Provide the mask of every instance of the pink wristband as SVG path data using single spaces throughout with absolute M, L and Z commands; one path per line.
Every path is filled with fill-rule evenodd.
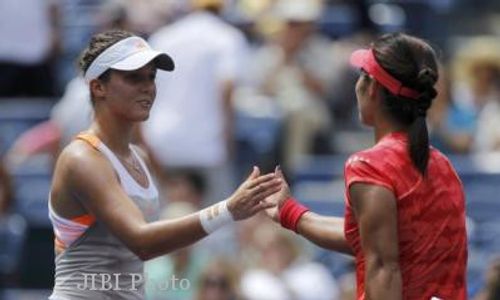
M 309 211 L 309 209 L 298 202 L 293 198 L 289 197 L 279 211 L 279 216 L 280 222 L 283 227 L 297 232 L 297 225 L 299 220 L 303 214 Z

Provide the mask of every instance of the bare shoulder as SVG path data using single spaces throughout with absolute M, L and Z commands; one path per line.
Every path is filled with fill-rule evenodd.
M 56 163 L 54 174 L 54 181 L 61 181 L 71 186 L 79 186 L 85 188 L 85 185 L 99 183 L 95 179 L 102 179 L 107 177 L 111 178 L 115 178 L 112 167 L 106 158 L 96 149 L 87 143 L 82 141 L 77 140 L 72 142 L 63 149 Z
M 100 154 L 98 150 L 94 148 L 90 145 L 83 141 L 75 140 L 65 147 L 58 158 L 56 165 L 56 172 L 58 168 L 67 172 L 73 171 L 77 171 L 82 168 L 84 169 L 96 164 L 101 164 L 105 161 L 104 157 Z

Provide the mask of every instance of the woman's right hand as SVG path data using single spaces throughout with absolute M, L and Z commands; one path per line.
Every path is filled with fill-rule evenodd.
M 238 188 L 229 198 L 227 204 L 228 209 L 232 215 L 234 220 L 242 220 L 248 218 L 261 211 L 267 209 L 273 208 L 276 204 L 265 200 L 270 196 L 280 191 L 282 184 L 282 179 L 274 173 L 270 173 L 265 175 L 260 175 L 260 171 L 259 168 L 254 166 L 251 174 Z
M 279 215 L 279 211 L 286 201 L 287 199 L 291 197 L 291 192 L 288 184 L 285 179 L 282 171 L 279 166 L 275 168 L 274 173 L 276 177 L 281 179 L 281 187 L 278 192 L 271 195 L 266 198 L 266 202 L 275 205 L 265 210 L 267 215 L 267 216 L 271 218 L 274 222 L 280 223 Z

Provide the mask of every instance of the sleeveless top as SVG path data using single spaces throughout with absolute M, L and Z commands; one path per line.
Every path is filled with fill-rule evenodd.
M 116 237 L 109 230 L 106 225 L 89 215 L 81 216 L 72 220 L 67 220 L 57 215 L 52 209 L 49 197 L 49 216 L 53 224 L 55 235 L 55 247 L 61 251 L 55 258 L 55 283 L 53 292 L 49 299 L 53 300 L 80 299 L 144 299 L 144 285 L 143 262 Z M 134 149 L 130 146 L 132 153 L 139 162 L 148 179 L 148 187 L 144 188 L 133 178 L 112 151 L 94 135 L 83 133 L 76 137 L 88 143 L 103 154 L 111 163 L 125 192 L 142 212 L 146 221 L 151 222 L 158 219 L 159 204 L 158 199 L 158 193 L 151 176 L 145 164 Z

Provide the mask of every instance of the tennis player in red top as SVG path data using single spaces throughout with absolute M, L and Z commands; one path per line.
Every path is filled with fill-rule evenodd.
M 267 199 L 279 205 L 266 211 L 273 219 L 322 247 L 355 255 L 358 300 L 427 300 L 431 299 L 456 300 L 466 299 L 466 277 L 467 243 L 465 224 L 464 194 L 461 182 L 447 158 L 437 150 L 429 146 L 426 118 L 426 113 L 437 93 L 434 86 L 438 78 L 436 55 L 432 48 L 422 40 L 405 34 L 397 33 L 380 36 L 370 48 L 356 51 L 351 55 L 351 64 L 362 71 L 356 85 L 356 92 L 360 117 L 363 123 L 374 128 L 375 147 L 353 154 L 345 164 L 346 204 L 345 218 L 329 217 L 313 213 L 293 199 L 285 182 L 281 191 Z

